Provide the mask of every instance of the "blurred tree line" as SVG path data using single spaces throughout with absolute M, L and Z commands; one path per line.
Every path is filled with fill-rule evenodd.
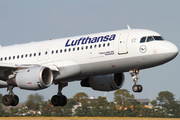
M 0 105 L 0 116 L 60 116 L 80 116 L 78 117 L 85 116 L 89 116 L 93 117 L 98 116 L 117 116 L 122 117 L 126 116 L 131 117 L 180 117 L 180 101 L 176 100 L 175 101 L 174 94 L 168 91 L 165 91 L 159 92 L 158 96 L 155 100 L 151 101 L 151 107 L 145 107 L 145 105 L 140 103 L 141 102 L 136 101 L 134 95 L 129 92 L 128 90 L 124 89 L 119 89 L 114 92 L 114 101 L 112 102 L 108 102 L 106 97 L 99 96 L 97 100 L 87 99 L 89 98 L 87 94 L 83 92 L 82 92 L 75 94 L 73 98 L 68 99 L 67 105 L 63 107 L 53 107 L 50 100 L 46 101 L 43 101 L 43 96 L 42 96 L 38 94 L 33 95 L 29 95 L 27 100 L 22 107 L 18 108 L 12 108 L 8 111 L 3 110 L 2 106 L 2 102 Z M 0 103 L 2 100 L 2 94 L 0 94 Z

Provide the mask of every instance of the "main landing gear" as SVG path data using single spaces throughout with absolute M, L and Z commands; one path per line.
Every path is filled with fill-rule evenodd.
M 133 91 L 136 92 L 142 92 L 143 88 L 141 85 L 137 85 L 138 79 L 140 79 L 136 76 L 139 74 L 139 70 L 135 69 L 131 70 L 129 72 L 131 75 L 133 79 L 134 84 L 132 88 Z
M 69 84 L 65 83 L 61 83 L 59 84 L 58 85 L 58 91 L 57 95 L 55 95 L 51 98 L 51 102 L 53 106 L 65 106 L 67 104 L 67 100 L 66 96 L 62 95 L 61 90 L 62 92 L 63 87 L 65 87 Z
M 8 88 L 9 90 L 9 94 L 3 96 L 2 101 L 2 103 L 6 106 L 11 106 L 9 105 L 14 106 L 15 106 L 19 103 L 19 99 L 17 95 L 14 94 L 12 90 L 13 90 L 14 87 L 13 86 L 9 86 Z

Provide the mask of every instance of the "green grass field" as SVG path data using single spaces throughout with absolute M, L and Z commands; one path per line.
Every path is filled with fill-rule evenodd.
M 180 120 L 180 118 L 147 118 L 131 117 L 0 117 L 0 120 L 135 120 L 133 119 L 142 120 Z

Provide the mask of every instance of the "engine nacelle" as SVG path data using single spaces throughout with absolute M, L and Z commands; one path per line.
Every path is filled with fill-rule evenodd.
M 53 76 L 52 72 L 49 68 L 45 67 L 41 67 L 43 66 L 39 67 L 35 67 L 26 69 L 18 70 L 16 76 L 12 79 L 8 80 L 8 85 L 9 85 L 13 84 L 12 85 L 16 84 L 19 88 L 29 90 L 38 90 L 43 89 L 48 87 L 52 84 L 53 80 Z
M 122 87 L 124 83 L 124 74 L 122 73 L 116 73 L 116 74 L 100 75 L 101 76 L 90 77 L 85 79 L 81 81 L 81 86 L 84 87 L 90 87 L 95 90 L 104 91 L 111 91 L 116 90 Z

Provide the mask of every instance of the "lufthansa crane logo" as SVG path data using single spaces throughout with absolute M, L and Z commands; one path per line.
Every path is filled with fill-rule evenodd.
M 141 53 L 145 53 L 147 51 L 147 47 L 145 45 L 141 45 L 143 46 L 140 46 L 139 50 Z

